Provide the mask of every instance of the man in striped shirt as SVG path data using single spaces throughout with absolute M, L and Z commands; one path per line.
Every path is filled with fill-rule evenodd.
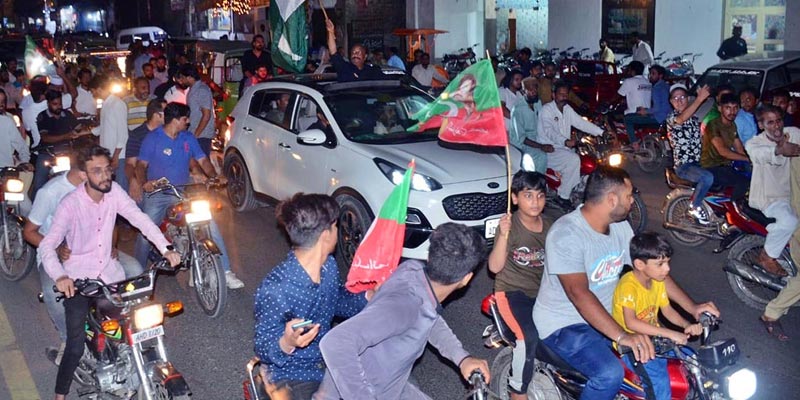
M 127 118 L 128 130 L 133 130 L 145 122 L 146 122 L 146 111 L 148 102 L 156 97 L 150 94 L 150 83 L 147 78 L 139 77 L 134 80 L 133 93 L 127 96 L 123 99 L 127 106 L 128 114 Z

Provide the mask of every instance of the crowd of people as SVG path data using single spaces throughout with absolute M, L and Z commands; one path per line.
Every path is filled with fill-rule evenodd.
M 413 366 L 429 343 L 458 368 L 465 380 L 476 368 L 491 380 L 488 363 L 467 353 L 441 315 L 442 302 L 467 284 L 484 260 L 494 275 L 497 307 L 517 337 L 508 389 L 511 399 L 524 399 L 533 374 L 535 347 L 546 345 L 589 379 L 581 399 L 614 399 L 624 373 L 610 344 L 633 348 L 625 363 L 644 363 L 647 385 L 660 400 L 670 398 L 665 361 L 655 358 L 649 335 L 661 335 L 683 344 L 700 329 L 670 306 L 670 300 L 696 319 L 704 312 L 720 315 L 713 303 L 695 303 L 669 275 L 672 246 L 657 233 L 634 234 L 626 219 L 633 200 L 633 182 L 624 170 L 601 166 L 588 177 L 583 205 L 555 221 L 544 215 L 547 188 L 543 172 L 550 166 L 562 176 L 556 202 L 571 210 L 570 193 L 579 182 L 579 162 L 572 127 L 597 136 L 606 132 L 583 119 L 575 110 L 584 104 L 558 76 L 555 64 L 538 65 L 523 50 L 519 69 L 507 73 L 500 84 L 500 97 L 510 142 L 533 159 L 536 171 L 519 171 L 513 178 L 510 197 L 517 210 L 501 218 L 495 244 L 487 258 L 482 237 L 466 225 L 447 223 L 432 231 L 427 261 L 405 260 L 381 287 L 357 295 L 344 290 L 333 254 L 337 242 L 339 206 L 329 195 L 297 194 L 276 207 L 276 217 L 291 242 L 288 256 L 265 277 L 255 295 L 255 351 L 269 371 L 266 386 L 271 399 L 429 398 L 408 380 Z M 25 79 L 10 59 L 0 76 L 7 80 L 0 95 L 0 163 L 29 173 L 31 204 L 25 212 L 24 238 L 38 249 L 41 283 L 47 306 L 63 344 L 49 353 L 59 367 L 54 398 L 65 399 L 83 350 L 83 325 L 89 302 L 75 293 L 74 280 L 91 276 L 111 282 L 140 274 L 154 250 L 176 265 L 181 261 L 156 226 L 177 199 L 163 193 L 150 195 L 162 177 L 177 185 L 218 176 L 209 159 L 215 116 L 212 93 L 195 66 L 179 59 L 168 65 L 165 57 L 136 43 L 128 63 L 133 91 L 123 97 L 111 90 L 110 80 L 121 76 L 114 64 L 91 65 L 86 59 L 56 68 L 55 75 Z M 712 94 L 708 87 L 700 87 L 692 103 L 685 85 L 666 85 L 664 68 L 653 64 L 649 46 L 638 40 L 636 50 L 651 61 L 634 60 L 618 94 L 627 100 L 625 119 L 632 145 L 636 147 L 635 125 L 646 123 L 667 123 L 677 175 L 697 183 L 689 215 L 699 223 L 709 223 L 701 202 L 713 183 L 733 187 L 733 199 L 744 204 L 749 189 L 749 205 L 777 221 L 767 226 L 767 240 L 759 260 L 765 271 L 778 276 L 786 274 L 775 259 L 792 239 L 793 257 L 800 247 L 797 212 L 800 196 L 789 188 L 799 185 L 800 130 L 791 127 L 789 93 L 773 93 L 772 104 L 756 104 L 760 93 L 749 87 L 737 93 L 725 85 L 716 88 L 714 112 L 701 123 L 694 113 Z M 327 20 L 329 60 L 341 81 L 376 78 L 380 67 L 367 61 L 368 49 L 355 44 L 346 60 L 336 43 L 334 25 Z M 767 332 L 781 340 L 788 340 L 778 320 L 800 296 L 800 279 L 794 277 L 761 317 Z M 243 60 L 244 88 L 266 78 L 272 67 L 264 50 L 264 37 L 256 36 Z M 245 284 L 233 273 L 220 230 L 212 220 L 211 237 L 219 245 L 228 288 L 237 290 Z M 430 68 L 428 55 L 422 53 L 410 72 L 417 80 L 446 79 Z M 117 249 L 117 230 L 139 231 L 133 256 Z M 70 170 L 52 178 L 49 167 L 62 148 L 70 148 Z M 732 170 L 731 161 L 751 162 L 752 179 Z M 392 48 L 386 64 L 407 68 Z M 659 324 L 659 313 L 681 330 L 670 330 Z M 63 304 L 56 303 L 53 285 L 66 295 Z M 23 118 L 18 127 L 10 115 L 16 109 Z M 603 58 L 614 59 L 602 39 Z M 333 327 L 335 316 L 347 319 Z

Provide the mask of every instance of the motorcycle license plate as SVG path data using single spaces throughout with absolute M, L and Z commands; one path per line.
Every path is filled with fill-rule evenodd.
M 494 238 L 496 235 L 497 227 L 498 229 L 500 219 L 498 218 L 494 218 L 496 219 L 491 219 L 486 221 L 485 224 L 485 238 L 488 239 Z
M 136 344 L 164 335 L 164 330 L 163 325 L 159 325 L 159 326 L 151 328 L 132 334 L 132 340 L 133 344 Z

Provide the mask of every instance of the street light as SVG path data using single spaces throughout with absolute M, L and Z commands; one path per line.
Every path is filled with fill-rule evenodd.
M 250 12 L 251 8 L 249 0 L 217 0 L 216 7 L 222 9 L 227 12 L 229 10 L 241 15 L 247 14 Z

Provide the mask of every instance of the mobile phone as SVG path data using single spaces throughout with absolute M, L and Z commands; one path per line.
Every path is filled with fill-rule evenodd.
M 302 329 L 304 332 L 310 329 L 310 325 L 314 322 L 311 320 L 304 320 L 304 321 L 291 325 L 291 328 L 294 330 Z

